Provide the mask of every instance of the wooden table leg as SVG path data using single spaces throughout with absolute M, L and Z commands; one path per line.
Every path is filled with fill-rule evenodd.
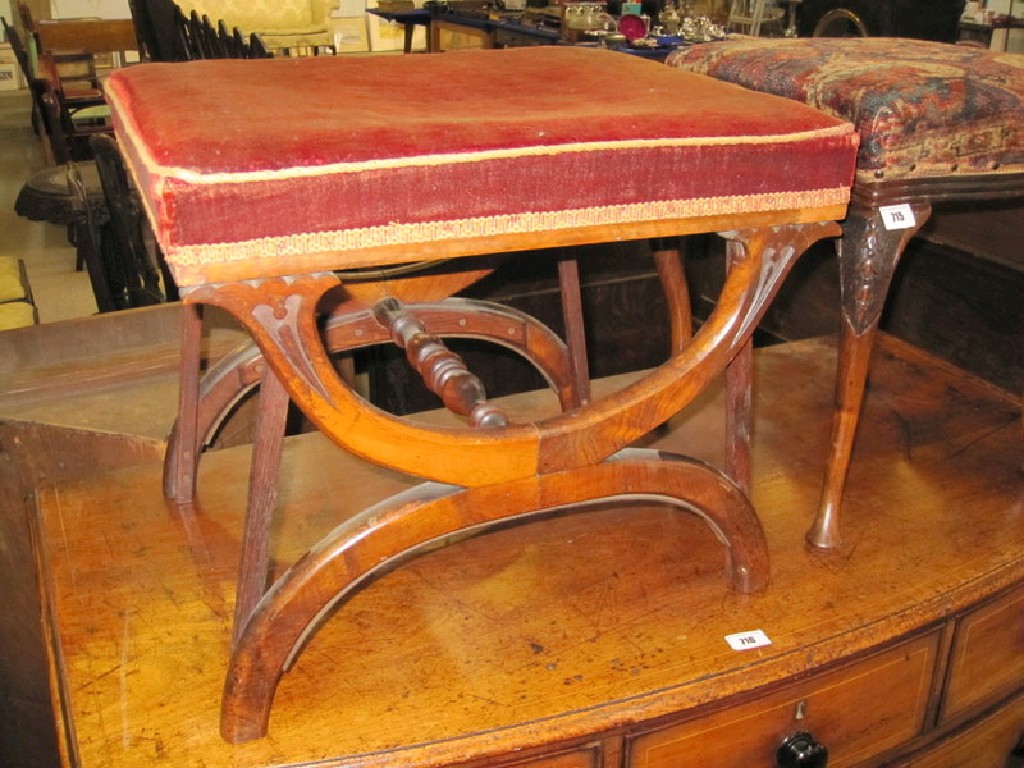
M 897 229 L 887 229 L 880 207 L 851 208 L 838 248 L 841 283 L 842 318 L 840 331 L 834 415 L 831 442 L 822 495 L 817 515 L 806 535 L 806 540 L 811 549 L 832 550 L 842 545 L 839 524 L 842 497 L 864 394 L 875 333 L 896 266 L 908 242 L 931 215 L 930 203 L 911 204 L 914 224 Z

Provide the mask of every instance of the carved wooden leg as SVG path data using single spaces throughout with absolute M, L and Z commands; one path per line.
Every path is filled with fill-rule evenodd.
M 429 332 L 441 337 L 484 339 L 517 352 L 542 373 L 557 396 L 563 411 L 579 407 L 565 343 L 546 326 L 522 312 L 494 303 L 454 298 L 445 301 L 412 305 L 405 307 Z M 197 446 L 201 447 L 211 436 L 235 404 L 260 383 L 265 364 L 257 345 L 248 342 L 222 358 L 208 370 L 202 378 L 197 411 Z M 370 310 L 338 313 L 329 320 L 324 332 L 326 347 L 332 354 L 390 341 L 388 331 L 377 322 Z M 165 475 L 173 477 L 172 466 L 181 460 L 183 446 L 176 426 L 169 437 L 165 463 Z M 194 475 L 201 454 L 198 450 L 192 452 L 191 470 Z M 165 493 L 172 498 L 172 485 L 167 485 Z
M 837 549 L 841 543 L 839 524 L 841 502 L 863 399 L 874 338 L 886 296 L 898 261 L 908 242 L 930 216 L 931 206 L 927 202 L 910 205 L 914 223 L 899 229 L 887 229 L 882 213 L 878 208 L 851 208 L 838 249 L 841 282 L 842 318 L 840 329 L 834 416 L 830 449 L 821 500 L 816 518 L 805 536 L 809 547 L 825 550 Z
M 726 441 L 725 464 L 726 472 L 747 494 L 750 490 L 752 470 L 750 458 L 753 416 L 752 405 L 753 342 L 749 340 L 740 350 L 726 370 Z M 692 318 L 681 252 L 663 241 L 652 241 L 654 259 L 669 309 L 672 353 L 677 354 L 692 336 Z M 741 243 L 729 240 L 727 244 L 727 268 L 731 268 L 734 261 L 744 258 Z
M 234 646 L 267 587 L 268 569 L 268 541 L 277 495 L 278 476 L 284 440 L 289 401 L 288 395 L 278 377 L 271 371 L 264 371 L 260 388 L 258 412 L 249 479 L 247 506 L 244 520 L 232 636 Z
M 750 337 L 726 368 L 726 391 L 725 472 L 744 492 L 749 494 L 752 480 L 751 443 L 753 424 L 752 399 L 753 341 Z M 743 244 L 734 240 L 728 240 L 726 247 L 727 271 L 746 256 L 742 252 Z
M 268 592 L 252 617 L 232 655 L 222 703 L 221 730 L 224 739 L 236 743 L 265 736 L 277 682 L 321 621 L 356 585 L 402 556 L 447 533 L 485 529 L 499 522 L 599 500 L 616 499 L 640 502 L 667 502 L 700 515 L 725 545 L 726 577 L 735 590 L 745 593 L 761 590 L 768 583 L 767 547 L 760 524 L 747 498 L 726 476 L 699 462 L 650 451 L 627 450 L 600 464 L 488 486 L 464 489 L 449 485 L 425 484 L 372 507 L 339 526 L 290 569 Z
M 191 503 L 195 492 L 195 474 L 200 437 L 198 433 L 198 409 L 201 356 L 202 310 L 200 306 L 184 304 L 182 308 L 182 336 L 179 387 L 178 419 L 168 441 L 164 469 L 164 495 L 180 504 Z

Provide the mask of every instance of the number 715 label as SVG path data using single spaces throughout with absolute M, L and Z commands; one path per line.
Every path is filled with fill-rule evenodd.
M 916 225 L 915 217 L 912 209 L 909 204 L 899 204 L 901 205 L 883 206 L 879 208 L 879 212 L 882 218 L 883 227 L 887 230 L 892 230 L 909 229 Z

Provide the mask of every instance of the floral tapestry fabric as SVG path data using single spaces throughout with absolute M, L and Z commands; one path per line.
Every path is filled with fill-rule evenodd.
M 857 178 L 881 179 L 1024 171 L 1024 55 L 908 39 L 864 38 L 757 39 L 733 38 L 677 51 L 666 61 L 670 66 L 704 74 L 752 89 L 797 100 L 854 123 L 861 136 Z

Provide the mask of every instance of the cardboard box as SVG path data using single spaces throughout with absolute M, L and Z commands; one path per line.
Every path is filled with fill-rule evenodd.
M 9 91 L 25 87 L 19 65 L 10 44 L 6 43 L 0 43 L 0 91 Z

